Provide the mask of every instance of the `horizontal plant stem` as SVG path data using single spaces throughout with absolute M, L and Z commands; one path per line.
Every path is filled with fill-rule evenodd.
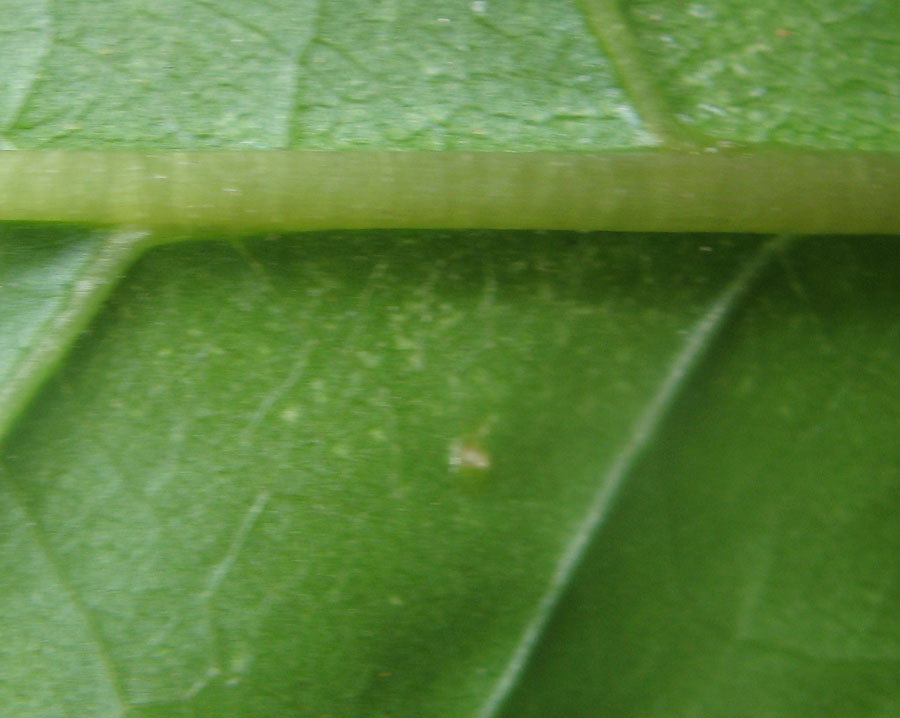
M 900 233 L 900 155 L 755 149 L 707 151 L 629 151 L 603 154 L 549 153 L 216 151 L 126 152 L 0 151 L 0 220 L 71 222 L 156 229 L 262 231 L 393 228 L 458 228 L 791 233 Z

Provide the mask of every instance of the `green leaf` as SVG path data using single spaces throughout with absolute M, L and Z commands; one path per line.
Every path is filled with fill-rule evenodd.
M 198 706 L 237 704 L 242 714 L 269 715 L 311 706 L 325 714 L 474 711 L 491 691 L 542 597 L 561 550 L 585 533 L 585 505 L 603 506 L 659 423 L 659 416 L 761 262 L 756 239 L 716 243 L 705 252 L 690 241 L 674 243 L 654 259 L 655 238 L 543 236 L 363 236 L 321 237 L 230 246 L 179 245 L 149 254 L 79 350 L 10 443 L 3 467 L 8 523 L 41 554 L 6 610 L 20 616 L 33 593 L 44 590 L 81 608 L 61 631 L 82 635 L 80 663 L 98 677 L 90 713 L 109 703 L 155 703 L 198 697 Z M 481 441 L 491 458 L 489 468 L 452 465 L 459 442 Z M 28 634 L 4 648 L 29 665 Z
M 900 330 L 894 305 L 898 259 L 895 238 L 861 244 L 839 238 L 805 243 L 769 276 L 755 301 L 739 314 L 689 386 L 643 466 L 631 477 L 618 509 L 600 532 L 519 683 L 521 689 L 503 715 L 753 716 L 896 715 L 900 707 L 896 678 L 900 669 L 897 565 L 900 450 L 894 437 L 900 413 L 900 395 L 893 377 L 900 344 Z
M 0 714 L 15 716 L 595 716 L 891 716 L 899 711 L 898 529 L 900 392 L 893 377 L 900 340 L 896 311 L 897 239 L 483 231 L 494 219 L 480 214 L 467 232 L 367 230 L 258 237 L 226 213 L 214 232 L 150 236 L 142 229 L 0 224 Z M 898 152 L 898 10 L 887 0 L 807 6 L 494 0 L 455 4 L 322 2 L 0 2 L 0 147 L 33 150 L 36 164 L 68 149 L 551 150 L 577 162 L 576 152 L 655 146 L 678 153 L 756 142 L 787 143 L 781 159 L 801 149 Z M 29 184 L 10 175 L 0 194 L 0 219 L 11 219 L 13 201 L 48 210 L 30 219 L 66 220 L 65 207 L 106 206 L 115 217 L 138 196 L 119 174 L 115 186 L 61 154 L 65 182 Z M 860 182 L 830 164 L 819 193 L 786 204 L 822 221 L 813 231 L 837 227 L 834 197 L 854 190 L 889 205 L 896 155 L 887 155 L 886 183 Z M 565 226 L 571 196 L 590 198 L 591 186 L 561 187 L 536 174 L 532 197 L 551 228 Z M 424 171 L 420 190 L 432 207 L 459 207 L 460 186 Z M 213 186 L 202 177 L 174 184 L 183 203 Z M 138 203 L 148 226 L 159 209 Z
M 131 262 L 148 237 L 148 232 L 56 232 L 13 225 L 0 228 L 0 299 L 6 311 L 0 319 L 0 333 L 6 340 L 0 349 L 0 437 L 6 432 L 21 410 L 68 350 L 70 343 L 92 318 L 105 296 Z

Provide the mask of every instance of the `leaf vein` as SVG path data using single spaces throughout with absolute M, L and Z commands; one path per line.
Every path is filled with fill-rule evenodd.
M 793 238 L 781 234 L 766 242 L 744 266 L 688 333 L 680 350 L 676 355 L 657 390 L 635 422 L 625 443 L 605 472 L 583 519 L 562 553 L 531 619 L 527 623 L 511 656 L 478 714 L 482 718 L 489 718 L 497 714 L 523 674 L 536 647 L 556 607 L 572 580 L 585 554 L 609 513 L 622 486 L 658 432 L 686 382 L 705 355 L 724 325 L 776 253 L 782 251 Z

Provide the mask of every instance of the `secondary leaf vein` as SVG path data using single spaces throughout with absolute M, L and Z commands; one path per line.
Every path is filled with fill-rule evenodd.
M 563 551 L 531 619 L 526 625 L 510 658 L 479 713 L 480 718 L 489 718 L 496 715 L 522 675 L 558 603 L 570 583 L 593 539 L 603 524 L 624 482 L 660 429 L 664 420 L 688 379 L 703 357 L 728 319 L 775 255 L 785 249 L 793 237 L 782 235 L 769 239 L 745 265 L 689 332 L 682 347 L 673 360 L 658 389 L 634 424 L 627 440 L 606 471 L 582 521 Z

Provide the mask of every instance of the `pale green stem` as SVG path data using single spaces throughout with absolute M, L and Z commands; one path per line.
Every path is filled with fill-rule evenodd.
M 748 151 L 632 151 L 602 154 L 556 153 L 358 152 L 349 153 L 274 151 L 220 152 L 108 152 L 18 151 L 0 152 L 0 220 L 68 222 L 190 232 L 249 232 L 384 228 L 616 230 L 621 231 L 796 233 L 900 233 L 900 155 L 763 149 Z

